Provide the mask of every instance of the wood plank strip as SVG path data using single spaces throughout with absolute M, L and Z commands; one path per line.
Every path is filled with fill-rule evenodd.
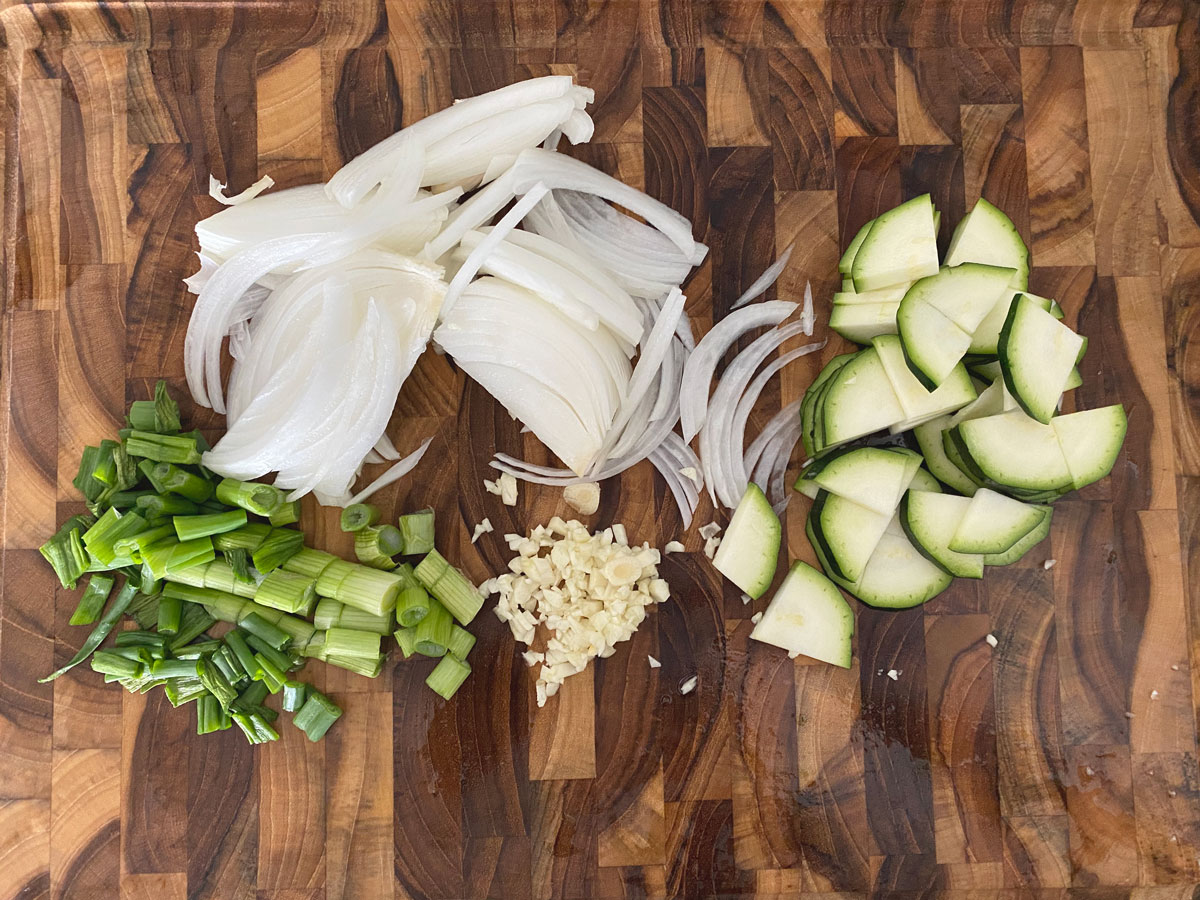
M 188 897 L 186 873 L 174 873 L 172 874 L 156 874 L 128 875 L 121 878 L 120 887 L 120 900 L 184 900 Z
M 998 863 L 1002 858 L 1001 832 L 993 825 L 1000 818 L 996 768 L 995 715 L 992 676 L 993 652 L 983 638 L 990 632 L 990 618 L 985 615 L 926 616 L 924 625 L 927 654 L 927 681 L 936 857 L 939 864 L 963 864 Z
M 532 897 L 530 840 L 524 834 L 505 837 L 473 837 L 468 840 L 465 856 L 465 896 L 490 900 L 525 900 Z
M 125 273 L 122 265 L 71 266 L 68 273 L 70 283 L 64 306 L 57 314 L 57 398 L 58 500 L 81 500 L 72 483 L 85 445 L 98 446 L 102 439 L 112 439 L 124 423 L 125 410 L 124 301 Z
M 595 91 L 595 102 L 588 110 L 596 124 L 592 143 L 641 143 L 643 123 L 642 102 L 642 56 L 635 44 L 624 46 L 607 42 L 595 43 L 584 40 L 580 43 L 577 55 L 577 80 Z
M 966 105 L 961 108 L 963 162 L 966 204 L 971 207 L 981 196 L 1005 211 L 1028 246 L 1031 242 L 1030 219 L 1030 195 L 1026 166 L 1025 124 L 1022 109 L 1018 104 Z
M 708 242 L 711 248 L 714 299 L 713 319 L 718 322 L 728 311 L 731 304 L 773 262 L 774 226 L 772 155 L 768 148 L 740 148 L 712 150 L 710 180 L 708 188 L 710 197 Z
M 652 196 L 689 218 L 693 224 L 693 233 L 697 240 L 706 240 L 709 215 L 706 187 L 710 179 L 708 155 L 706 146 L 707 124 L 704 90 L 693 87 L 651 88 L 643 88 L 643 157 L 645 190 Z
M 865 222 L 902 202 L 898 162 L 899 146 L 895 138 L 848 138 L 838 143 L 836 151 L 838 204 L 840 230 L 839 247 L 845 248 Z
M 818 48 L 826 45 L 826 28 L 825 19 L 828 14 L 826 0 L 767 0 L 764 6 L 763 17 L 764 43 L 770 47 L 793 45 L 806 48 Z
M 873 136 L 896 136 L 898 132 L 895 56 L 891 50 L 860 47 L 836 47 L 831 52 L 833 92 L 836 101 L 835 114 L 835 133 L 838 138 Z
M 1194 813 L 1198 799 L 1197 785 L 1200 775 L 1194 753 L 1135 753 L 1133 757 L 1133 801 L 1136 811 L 1137 849 L 1140 883 L 1146 885 L 1165 885 L 1183 882 L 1195 883 L 1200 877 L 1200 831 Z
M 667 857 L 670 861 L 667 867 L 666 880 L 668 896 L 713 896 L 746 894 L 753 890 L 754 874 L 735 869 L 733 847 L 734 819 L 731 801 L 702 800 L 698 801 L 670 802 L 666 805 L 667 829 Z
M 903 145 L 952 145 L 960 140 L 959 108 L 956 87 L 959 82 L 954 49 L 899 50 L 895 55 L 895 78 L 899 141 Z
M 966 210 L 964 192 L 964 171 L 963 152 L 959 147 L 948 145 L 906 146 L 901 148 L 901 181 L 904 198 L 909 198 L 930 192 L 934 204 L 948 223 L 961 220 Z M 952 227 L 948 224 L 938 234 L 939 250 L 944 254 L 953 231 Z
M 260 165 L 264 160 L 321 158 L 322 148 L 322 130 L 321 51 L 316 48 L 299 49 L 277 60 L 270 54 L 259 54 L 255 78 L 257 155 Z M 230 187 L 236 191 L 244 186 L 235 184 Z
M 1021 84 L 1020 57 L 1016 48 L 1000 46 L 955 47 L 954 60 L 958 79 L 959 101 L 964 105 L 997 104 L 1021 104 Z
M 119 750 L 121 745 L 121 694 L 86 665 L 79 665 L 53 682 L 54 711 L 52 740 L 55 751 L 84 750 L 96 748 Z M 72 658 L 86 639 L 91 629 L 68 624 L 79 600 L 79 594 L 56 585 L 54 592 L 54 616 L 53 625 L 54 655 L 53 670 L 63 666 Z M 69 515 L 81 511 L 85 507 L 72 505 Z
M 6 317 L 5 332 L 8 338 L 3 396 L 7 400 L 3 431 L 5 437 L 4 488 L 4 546 L 9 549 L 38 547 L 56 531 L 54 504 L 57 472 L 57 435 L 54 429 L 45 427 L 44 411 L 57 409 L 57 387 L 55 366 L 45 363 L 56 358 L 56 313 L 51 310 L 15 310 Z
M 391 767 L 392 749 L 391 696 L 387 693 L 340 693 L 331 698 L 344 710 L 341 719 L 327 736 L 325 747 L 326 778 L 324 788 L 326 864 L 324 883 L 326 900 L 367 896 L 386 899 L 392 897 L 395 879 L 393 869 L 393 820 Z
M 1087 107 L 1090 171 L 1093 186 L 1097 268 L 1099 275 L 1158 275 L 1159 256 L 1155 201 L 1155 180 L 1148 79 L 1144 51 L 1140 50 L 1086 50 L 1083 58 Z
M 123 694 L 123 733 L 120 762 L 122 799 L 121 808 L 122 874 L 173 873 L 187 870 L 189 848 L 186 842 L 188 820 L 190 737 L 194 732 L 194 711 L 188 708 L 172 709 L 163 692 L 158 690 L 146 694 Z M 160 764 L 165 759 L 172 760 L 170 767 Z
M 1032 239 L 1031 251 L 1034 265 L 1092 265 L 1095 261 L 1095 243 L 1082 53 L 1077 47 L 1021 48 L 1022 92 L 1024 102 Z
M 660 760 L 659 769 L 645 784 L 643 789 L 616 820 L 597 835 L 597 864 L 601 867 L 637 867 L 663 865 L 665 861 L 665 833 L 663 777 Z
M 62 127 L 62 82 L 57 79 L 31 79 L 22 80 L 18 88 L 20 95 L 20 118 L 16 124 L 21 152 L 19 171 L 21 204 L 19 210 L 20 257 L 28 260 L 28 276 L 22 277 L 18 292 L 10 299 L 26 301 L 35 309 L 57 309 L 61 301 L 65 281 L 60 254 L 61 226 L 61 172 L 57 163 Z
M 47 900 L 51 897 L 50 880 L 50 799 L 7 800 L 0 801 L 0 888 L 6 896 Z
M 297 728 L 279 727 L 280 740 L 259 760 L 258 799 L 258 881 L 275 889 L 305 891 L 319 889 L 325 883 L 326 871 L 325 746 L 323 742 L 313 743 Z
M 776 191 L 802 191 L 833 190 L 837 178 L 833 149 L 834 107 L 830 76 L 830 56 L 826 50 L 811 50 L 798 46 L 772 49 L 768 56 L 770 107 L 770 134 L 773 150 L 773 165 Z
M 707 121 L 707 140 L 710 147 L 770 147 L 770 127 L 768 58 L 765 50 L 728 44 L 718 41 L 707 41 L 705 45 L 705 74 Z
M 1127 838 L 1134 829 L 1134 807 L 1130 753 L 1127 745 L 1090 745 L 1070 748 L 1067 755 L 1068 777 L 1065 791 L 1070 824 L 1071 863 L 1075 883 L 1126 886 L 1138 884 L 1137 848 Z
M 1164 248 L 1162 252 L 1162 270 L 1161 274 L 1171 413 L 1175 442 L 1174 466 L 1179 474 L 1190 476 L 1200 475 L 1200 393 L 1200 359 L 1193 348 L 1200 346 L 1195 336 L 1200 329 L 1200 305 L 1195 302 L 1200 281 L 1200 250 Z
M 121 770 L 119 749 L 56 751 L 52 766 L 52 813 L 50 835 L 51 890 L 55 897 L 113 897 L 121 891 L 121 858 L 120 840 Z
M 928 710 L 923 619 L 919 608 L 884 617 L 863 617 L 859 622 L 860 686 L 862 701 L 861 721 L 867 735 L 864 750 L 866 802 L 870 828 L 881 855 L 889 857 L 928 855 L 932 861 L 935 850 L 932 789 L 929 761 Z M 894 669 L 897 674 L 895 681 L 886 674 Z
M 189 748 L 187 819 L 187 866 L 186 889 L 189 898 L 253 900 L 257 884 L 259 807 L 258 798 L 258 768 L 255 751 L 236 728 L 208 735 Z
M 1066 814 L 1055 816 L 1021 816 L 1004 818 L 1001 823 L 1004 847 L 1005 878 L 1007 887 L 1054 889 L 1068 887 L 1071 883 L 1071 865 L 1069 855 L 1069 822 Z

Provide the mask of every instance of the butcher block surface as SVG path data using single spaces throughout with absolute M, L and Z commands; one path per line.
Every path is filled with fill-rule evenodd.
M 3 12 L 3 309 L 0 366 L 0 898 L 286 900 L 898 897 L 1185 898 L 1200 881 L 1200 789 L 1196 737 L 1200 650 L 1200 5 L 1190 0 L 683 0 L 387 0 L 383 2 L 9 2 Z M 839 251 L 868 217 L 928 190 L 949 227 L 982 195 L 1008 212 L 1032 250 L 1031 291 L 1057 299 L 1090 345 L 1070 406 L 1127 405 L 1130 435 L 1110 478 L 1056 503 L 1052 537 L 1023 560 L 906 612 L 857 610 L 854 664 L 847 672 L 748 641 L 754 612 L 706 561 L 696 527 L 718 517 L 706 501 L 686 534 L 664 483 L 644 464 L 605 486 L 594 526 L 623 522 L 632 539 L 687 544 L 661 566 L 674 594 L 616 654 L 570 680 L 542 711 L 508 629 L 486 610 L 478 617 L 473 677 L 450 703 L 423 687 L 431 662 L 391 660 L 376 681 L 311 664 L 308 672 L 346 711 L 321 744 L 282 722 L 280 743 L 252 749 L 236 731 L 196 737 L 193 708 L 172 709 L 160 692 L 131 697 L 82 666 L 49 685 L 36 681 L 72 656 L 88 630 L 66 624 L 77 596 L 61 589 L 35 549 L 81 504 L 71 485 L 81 449 L 120 428 L 125 407 L 167 378 L 190 420 L 217 438 L 223 419 L 186 400 L 182 349 L 191 300 L 180 280 L 195 269 L 193 224 L 219 207 L 206 195 L 210 172 L 236 192 L 268 173 L 281 188 L 321 180 L 379 139 L 458 98 L 542 73 L 569 73 L 596 90 L 594 142 L 571 152 L 680 209 L 712 251 L 684 289 L 699 334 L 791 243 L 796 251 L 772 296 L 797 299 L 811 279 L 824 351 L 797 361 L 765 393 L 750 430 L 802 394 L 824 361 L 848 348 L 826 328 Z M 390 432 L 402 453 L 435 436 L 424 463 L 378 498 L 385 512 L 435 506 L 445 552 L 479 582 L 506 567 L 503 536 L 568 512 L 555 489 L 524 486 L 514 509 L 482 490 L 497 449 L 549 463 L 548 453 L 444 357 L 427 352 L 402 391 Z M 350 554 L 334 512 L 306 503 L 303 525 L 315 546 Z M 802 528 L 809 501 L 795 495 L 785 517 L 788 555 L 814 561 Z M 496 533 L 468 540 L 485 515 Z

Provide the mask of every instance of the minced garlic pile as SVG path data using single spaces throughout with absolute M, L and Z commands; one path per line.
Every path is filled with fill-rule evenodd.
M 543 706 L 568 676 L 582 672 L 591 658 L 611 656 L 616 644 L 631 637 L 645 617 L 646 606 L 667 601 L 670 595 L 668 583 L 658 576 L 659 551 L 646 544 L 630 546 L 623 525 L 592 534 L 579 520 L 565 521 L 556 515 L 547 525 L 534 528 L 528 537 L 517 534 L 504 535 L 510 549 L 519 554 L 508 563 L 511 573 L 497 576 L 480 587 L 486 593 L 499 593 L 495 614 L 509 625 L 515 638 L 528 646 L 533 643 L 538 625 L 544 625 L 550 634 L 544 653 L 526 652 L 523 657 L 530 666 L 542 663 L 536 686 L 538 707 Z

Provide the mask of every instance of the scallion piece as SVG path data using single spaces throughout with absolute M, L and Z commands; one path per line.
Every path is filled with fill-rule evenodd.
M 176 569 L 168 573 L 167 577 L 171 582 L 189 585 L 195 587 L 208 587 L 208 570 L 213 562 L 207 562 L 181 569 Z
M 166 493 L 144 495 L 138 498 L 137 504 L 140 511 L 148 518 L 182 515 L 193 515 L 198 513 L 200 508 L 196 503 L 178 494 Z
M 101 451 L 99 447 L 91 446 L 85 446 L 77 473 L 73 481 L 74 485 L 89 503 L 96 500 L 104 490 L 105 485 L 93 477 L 93 472 L 99 459 Z
M 114 544 L 122 538 L 132 537 L 146 529 L 147 522 L 135 512 L 122 513 L 114 508 L 109 508 L 81 537 L 82 543 L 90 555 L 105 565 L 113 567 L 120 558 Z
M 416 512 L 400 516 L 398 522 L 403 541 L 402 555 L 409 556 L 426 554 L 434 549 L 435 525 L 434 511 L 431 507 Z
M 269 516 L 285 503 L 283 491 L 271 485 L 240 481 L 226 477 L 216 486 L 216 499 L 227 505 L 241 508 L 253 514 L 265 517 Z
M 305 547 L 300 550 L 280 566 L 285 570 L 308 576 L 317 580 L 327 567 L 339 558 L 326 552 Z
M 116 645 L 107 651 L 97 651 L 111 653 L 137 662 L 147 667 L 157 659 L 165 658 L 161 647 L 154 650 L 146 646 L 124 646 Z
M 195 661 L 198 676 L 208 691 L 215 696 L 226 711 L 237 696 L 237 692 L 221 670 L 210 660 L 201 659 Z
M 208 696 L 208 692 L 199 678 L 177 678 L 164 682 L 164 692 L 169 702 L 176 708 L 204 696 Z
M 326 631 L 324 652 L 326 656 L 355 657 L 374 659 L 380 655 L 380 645 L 381 637 L 378 633 L 358 631 L 345 628 L 334 627 Z
M 281 708 L 285 711 L 294 713 L 301 709 L 307 698 L 308 686 L 302 682 L 286 680 L 282 689 Z
M 117 468 L 114 453 L 115 449 L 120 446 L 118 442 L 106 439 L 101 441 L 99 449 L 91 474 L 92 478 L 99 482 L 106 487 L 114 485 L 117 480 Z
M 330 654 L 323 657 L 327 665 L 335 666 L 368 678 L 376 678 L 381 673 L 384 660 L 383 656 L 373 657 L 342 656 Z
M 126 510 L 136 508 L 138 499 L 143 496 L 153 495 L 154 491 L 148 490 L 126 490 L 113 493 L 106 498 L 109 505 L 117 508 L 121 510 Z
M 268 688 L 271 694 L 277 693 L 282 687 L 286 679 L 285 671 L 276 666 L 271 660 L 261 653 L 255 653 L 255 659 L 259 666 L 261 673 L 260 679 Z
M 216 621 L 202 606 L 187 604 L 183 609 L 179 628 L 167 647 L 172 652 L 178 655 L 177 651 L 205 632 Z
M 93 630 L 80 649 L 64 667 L 39 680 L 39 684 L 54 680 L 86 659 L 99 647 L 129 606 L 136 592 L 136 588 L 126 582 L 118 592 L 109 607 L 96 624 Z
M 209 562 L 215 559 L 215 552 L 210 537 L 204 537 L 180 542 L 173 548 L 171 556 L 167 564 L 167 574 Z
M 139 592 L 127 609 L 127 614 L 138 624 L 139 628 L 148 629 L 156 627 L 157 621 L 157 610 L 160 599 L 157 595 L 148 595 L 139 588 Z
M 230 727 L 231 721 L 217 699 L 206 689 L 206 693 L 199 697 L 197 705 L 197 724 L 196 733 L 200 735 L 212 733 Z
M 156 527 L 148 528 L 134 535 L 131 539 L 139 554 L 149 546 L 169 538 L 174 538 L 175 532 L 173 526 L 169 524 L 165 524 Z
M 450 654 L 445 654 L 426 679 L 426 685 L 446 700 L 451 699 L 466 679 L 471 674 L 471 668 L 468 663 Z
M 155 431 L 157 425 L 153 400 L 139 400 L 131 403 L 127 418 L 127 422 L 132 429 L 142 431 Z
M 380 511 L 375 505 L 364 503 L 357 503 L 343 509 L 340 519 L 340 527 L 343 532 L 356 532 L 373 525 L 380 520 Z
M 160 659 L 153 662 L 151 666 L 151 674 L 158 678 L 165 679 L 199 677 L 198 668 L 200 660 L 173 659 Z
M 390 611 L 377 615 L 352 607 L 346 606 L 331 598 L 319 598 L 314 614 L 314 625 L 322 631 L 332 627 L 340 627 L 363 631 L 369 631 L 385 635 L 392 630 L 392 617 Z
M 53 568 L 63 587 L 74 589 L 79 577 L 87 571 L 89 563 L 88 555 L 81 541 L 81 531 L 90 527 L 95 520 L 90 517 L 73 516 L 44 544 L 38 549 L 41 554 Z
M 392 570 L 397 565 L 391 557 L 399 552 L 402 543 L 399 530 L 392 525 L 366 527 L 355 533 L 355 554 L 360 563 L 382 570 Z
M 129 456 L 123 445 L 119 444 L 113 449 L 113 458 L 115 473 L 114 481 L 110 484 L 110 491 L 106 492 L 109 499 L 118 492 L 127 490 L 135 486 L 139 479 L 137 463 Z
M 132 456 L 179 464 L 196 464 L 201 462 L 201 453 L 194 436 L 158 434 L 134 429 L 125 440 L 125 451 Z
M 315 742 L 321 739 L 333 724 L 342 714 L 342 710 L 322 693 L 314 689 L 310 689 L 304 704 L 296 714 L 292 722 L 308 736 L 309 740 Z
M 228 532 L 214 537 L 214 545 L 217 550 L 223 552 L 233 549 L 244 549 L 252 554 L 264 542 L 273 529 L 266 523 L 252 522 L 234 531 Z
M 447 653 L 465 661 L 476 642 L 476 637 L 455 623 L 452 627 L 450 640 L 447 646 Z
M 250 556 L 246 550 L 238 548 L 224 552 L 224 557 L 232 572 L 235 580 L 247 584 L 256 586 L 256 582 L 250 571 Z
M 335 599 L 344 604 L 378 615 L 393 609 L 402 581 L 394 574 L 363 566 L 355 566 L 345 577 L 337 587 L 335 593 Z
M 203 503 L 210 500 L 214 493 L 214 487 L 211 482 L 199 475 L 168 462 L 154 463 L 148 476 L 155 488 L 161 493 L 167 492 L 180 495 L 196 503 Z
M 160 599 L 157 627 L 160 634 L 171 636 L 177 634 L 181 623 L 183 603 L 179 598 L 172 597 Z
M 159 433 L 172 433 L 177 432 L 181 429 L 180 412 L 178 405 L 169 395 L 166 382 L 160 379 L 156 382 L 154 402 L 155 420 L 155 431 Z
M 296 662 L 287 652 L 275 649 L 256 635 L 250 634 L 245 638 L 246 642 L 255 655 L 262 655 L 282 672 L 287 672 L 296 667 Z
M 223 646 L 208 658 L 210 663 L 218 668 L 231 686 L 236 686 L 246 679 L 246 675 L 234 657 L 231 650 L 227 646 Z
M 205 574 L 204 586 L 233 594 L 248 599 L 253 599 L 259 584 L 254 579 L 247 566 L 248 581 L 238 578 L 229 560 L 230 554 L 246 551 L 226 551 L 226 559 L 217 559 L 208 564 Z
M 453 622 L 450 612 L 439 602 L 431 600 L 428 613 L 415 627 L 415 648 L 418 653 L 431 657 L 439 657 L 445 654 L 451 639 Z
M 214 639 L 185 644 L 173 652 L 176 657 L 182 659 L 197 659 L 203 656 L 210 656 L 218 651 L 222 645 L 221 641 Z M 189 610 L 198 607 L 188 606 Z
M 226 634 L 224 641 L 233 655 L 241 670 L 249 677 L 256 680 L 259 676 L 258 667 L 254 659 L 254 653 L 248 645 L 242 632 L 235 628 Z
M 242 730 L 250 744 L 259 744 L 279 740 L 279 735 L 259 712 L 248 714 L 235 712 L 231 714 L 234 723 Z
M 68 621 L 70 625 L 84 625 L 93 624 L 101 614 L 114 585 L 114 578 L 98 574 L 94 574 L 90 578 L 75 610 Z
M 306 576 L 276 568 L 267 575 L 259 585 L 254 598 L 256 603 L 292 614 L 306 616 L 310 615 L 316 602 L 315 580 Z
M 142 647 L 154 649 L 159 651 L 159 658 L 165 655 L 166 637 L 154 631 L 144 630 L 118 631 L 114 640 L 114 646 L 119 648 L 132 647 Z
M 156 580 L 165 577 L 174 550 L 179 544 L 174 538 L 169 537 L 141 548 L 141 553 L 144 569 L 148 568 L 151 575 Z
M 257 712 L 263 709 L 263 703 L 270 692 L 269 688 L 260 680 L 255 680 L 246 687 L 239 695 L 233 705 L 242 712 L 250 713 Z
M 289 502 L 285 501 L 273 512 L 269 515 L 268 519 L 271 525 L 276 526 L 282 526 L 299 522 L 301 513 L 301 505 L 299 500 Z
M 274 528 L 260 546 L 252 552 L 252 560 L 255 568 L 264 575 L 279 567 L 303 548 L 303 536 L 301 532 L 285 528 Z
M 470 623 L 483 605 L 483 596 L 474 585 L 458 570 L 450 565 L 437 551 L 433 549 L 414 570 L 415 576 L 429 592 L 448 609 L 461 625 L 466 626 Z
M 221 513 L 185 516 L 175 516 L 172 521 L 177 535 L 181 542 L 228 532 L 236 529 L 247 523 L 245 510 L 238 509 Z
M 427 615 L 430 604 L 429 594 L 415 577 L 411 566 L 406 563 L 398 567 L 394 572 L 404 581 L 397 598 L 395 611 L 397 623 L 405 627 L 414 627 Z
M 405 659 L 410 658 L 416 651 L 416 637 L 414 628 L 399 628 L 394 633 L 394 637 Z
M 122 679 L 139 677 L 143 671 L 143 664 L 127 657 L 115 651 L 97 651 L 92 657 L 90 664 L 93 670 L 102 674 L 115 676 Z
M 316 588 L 317 594 L 324 597 L 336 597 L 338 589 L 346 577 L 358 568 L 355 564 L 339 559 L 333 559 L 322 571 L 318 576 Z
M 251 612 L 238 622 L 239 626 L 246 631 L 259 637 L 273 647 L 280 650 L 287 646 L 291 639 L 290 635 L 275 624 L 268 621 L 256 612 Z

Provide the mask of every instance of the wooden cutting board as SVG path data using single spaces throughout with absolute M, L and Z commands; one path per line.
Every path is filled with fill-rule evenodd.
M 0 897 L 109 898 L 553 898 L 879 896 L 995 897 L 1001 889 L 1107 888 L 1177 887 L 1137 897 L 1183 897 L 1200 878 L 1200 792 L 1195 723 L 1200 554 L 1200 317 L 1200 7 L 1192 0 L 1015 0 L 1011 2 L 552 0 L 207 3 L 8 3 L 5 25 L 2 424 L 4 491 L 0 516 Z M 192 710 L 106 688 L 90 670 L 36 684 L 75 650 L 87 630 L 65 624 L 76 598 L 60 589 L 35 549 L 78 504 L 70 483 L 82 445 L 113 434 L 127 405 L 164 376 L 183 398 L 182 345 L 191 302 L 179 280 L 195 268 L 193 223 L 217 208 L 206 194 L 210 171 L 237 191 L 267 173 L 282 187 L 317 181 L 395 129 L 464 96 L 546 72 L 571 73 L 596 90 L 596 141 L 573 152 L 686 213 L 712 252 L 687 285 L 691 317 L 702 332 L 786 245 L 797 247 L 776 293 L 795 299 L 811 278 L 824 338 L 839 249 L 869 216 L 927 190 L 952 225 L 981 194 L 1008 211 L 1033 250 L 1032 290 L 1056 298 L 1091 343 L 1073 405 L 1127 404 L 1130 436 L 1111 478 L 1057 504 L 1052 538 L 1018 565 L 963 583 L 923 608 L 892 614 L 859 607 L 854 669 L 812 665 L 747 640 L 754 611 L 717 577 L 647 466 L 605 486 L 596 526 L 621 521 L 636 540 L 683 539 L 689 549 L 662 566 L 675 594 L 619 652 L 576 678 L 541 712 L 506 627 L 481 614 L 470 683 L 448 704 L 422 687 L 429 663 L 390 664 L 376 681 L 310 667 L 346 714 L 320 745 L 283 726 L 280 744 L 251 750 L 237 733 L 196 738 Z M 553 489 L 524 488 L 514 510 L 482 492 L 493 450 L 547 456 L 484 392 L 430 352 L 404 387 L 390 432 L 403 452 L 436 435 L 427 461 L 380 500 L 392 512 L 434 504 L 442 541 L 478 581 L 505 567 L 503 535 L 565 511 Z M 798 361 L 767 394 L 752 427 L 801 394 L 823 361 L 846 348 L 834 335 L 822 354 Z M 308 506 L 304 523 L 316 545 L 349 552 L 332 513 Z M 802 527 L 807 502 L 796 496 L 786 516 L 789 555 L 812 560 Z M 190 420 L 219 435 L 221 419 L 184 404 Z M 485 515 L 497 529 L 472 547 L 468 535 Z

